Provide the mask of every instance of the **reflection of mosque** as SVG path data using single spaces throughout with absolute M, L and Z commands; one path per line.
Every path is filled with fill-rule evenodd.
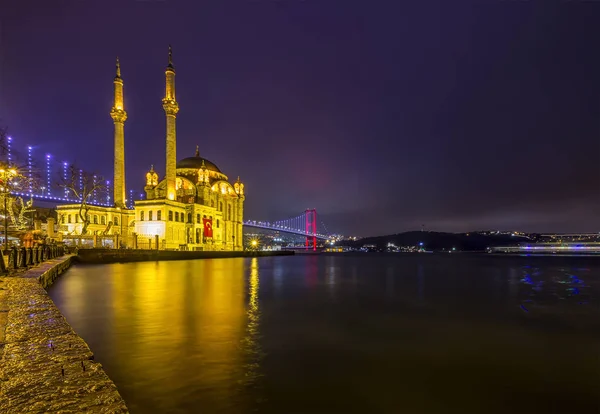
M 112 288 L 113 320 L 112 326 L 127 327 L 127 335 L 117 335 L 114 346 L 119 349 L 119 364 L 138 373 L 130 378 L 149 378 L 144 386 L 159 394 L 167 394 L 173 386 L 175 395 L 185 388 L 199 395 L 193 399 L 195 404 L 214 408 L 214 411 L 236 412 L 235 408 L 249 404 L 239 387 L 252 387 L 259 379 L 260 345 L 258 341 L 260 326 L 259 289 L 260 288 L 258 259 L 253 257 L 250 261 L 241 259 L 146 263 L 136 263 L 136 273 L 117 268 Z M 156 384 L 151 378 L 173 378 L 168 384 Z M 183 354 L 187 356 L 173 361 L 171 356 Z M 193 407 L 181 407 L 192 412 Z M 218 391 L 218 401 L 214 399 Z

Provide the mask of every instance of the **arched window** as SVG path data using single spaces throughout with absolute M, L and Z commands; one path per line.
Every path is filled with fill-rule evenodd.
M 153 211 L 149 211 L 148 218 L 149 221 L 152 221 L 153 219 Z
M 77 214 L 75 214 L 74 219 L 75 219 L 75 223 L 78 223 L 79 221 L 79 215 Z
M 227 219 L 230 220 L 231 220 L 231 204 L 228 204 L 227 207 Z
M 160 221 L 161 219 L 162 213 L 161 215 L 161 210 L 157 211 L 157 220 Z
M 61 223 L 64 224 L 65 224 L 65 215 L 62 215 L 61 218 Z
M 196 222 L 199 224 L 201 223 L 201 219 L 200 214 L 197 214 L 196 218 Z
M 223 212 L 223 202 L 219 202 L 219 211 Z
M 188 223 L 192 223 L 192 214 L 190 213 L 188 213 Z
M 144 211 L 140 211 L 140 221 L 144 221 Z
M 168 221 L 173 221 L 173 213 L 170 209 L 168 212 Z
M 220 226 L 220 221 L 218 218 L 216 221 L 216 228 L 219 228 Z
M 98 217 L 99 216 L 95 215 L 93 217 L 93 222 L 94 224 L 98 224 Z
M 175 212 L 175 221 L 178 222 L 179 220 L 179 212 Z
M 72 223 L 71 222 L 72 219 L 70 213 L 68 216 L 68 223 Z
M 106 216 L 102 215 L 101 218 L 101 224 L 104 225 L 106 224 Z
M 115 226 L 118 226 L 119 225 L 119 221 L 118 217 L 115 216 L 113 219 L 113 222 Z

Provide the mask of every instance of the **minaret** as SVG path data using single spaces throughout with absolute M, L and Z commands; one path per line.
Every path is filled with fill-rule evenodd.
M 116 63 L 116 76 L 114 79 L 114 104 L 111 110 L 110 115 L 114 122 L 114 178 L 113 182 L 114 190 L 114 204 L 118 207 L 125 208 L 126 191 L 125 188 L 125 171 L 124 136 L 124 123 L 127 118 L 127 114 L 124 109 L 123 96 L 123 81 L 121 77 L 119 60 L 117 56 Z
M 171 200 L 175 200 L 176 196 L 176 116 L 179 110 L 179 107 L 175 97 L 175 71 L 172 62 L 172 49 L 169 45 L 169 60 L 168 65 L 165 71 L 166 81 L 165 97 L 162 101 L 164 110 L 166 115 L 166 163 L 165 174 L 167 190 L 167 199 Z

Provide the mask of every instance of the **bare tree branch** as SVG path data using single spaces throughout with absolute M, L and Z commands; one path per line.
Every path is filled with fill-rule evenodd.
M 73 198 L 79 202 L 79 207 L 78 214 L 80 219 L 83 224 L 81 231 L 82 236 L 87 234 L 87 228 L 90 223 L 90 218 L 88 213 L 94 193 L 103 193 L 107 191 L 107 187 L 103 184 L 104 180 L 98 175 L 83 171 L 72 164 L 69 167 L 69 173 L 66 180 L 63 178 L 60 186 L 73 196 Z

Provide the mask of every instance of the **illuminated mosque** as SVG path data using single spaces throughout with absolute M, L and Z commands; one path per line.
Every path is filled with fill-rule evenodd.
M 121 245 L 166 249 L 243 251 L 242 225 L 243 221 L 244 185 L 239 178 L 232 184 L 228 181 L 228 177 L 212 162 L 200 156 L 198 146 L 194 156 L 177 161 L 176 154 L 176 119 L 179 108 L 175 93 L 175 71 L 172 60 L 172 52 L 169 46 L 169 60 L 165 71 L 166 79 L 165 95 L 162 102 L 166 117 L 166 169 L 164 179 L 160 180 L 158 172 L 152 166 L 145 176 L 145 187 L 146 199 L 135 201 L 134 210 L 126 208 L 124 137 L 124 124 L 127 118 L 123 97 L 123 83 L 118 59 L 114 87 L 114 104 L 110 113 L 114 123 L 114 207 L 90 206 L 88 230 L 93 234 L 118 235 L 122 237 Z M 81 223 L 72 222 L 71 215 L 76 219 L 79 203 L 57 207 L 61 223 L 71 234 Z

